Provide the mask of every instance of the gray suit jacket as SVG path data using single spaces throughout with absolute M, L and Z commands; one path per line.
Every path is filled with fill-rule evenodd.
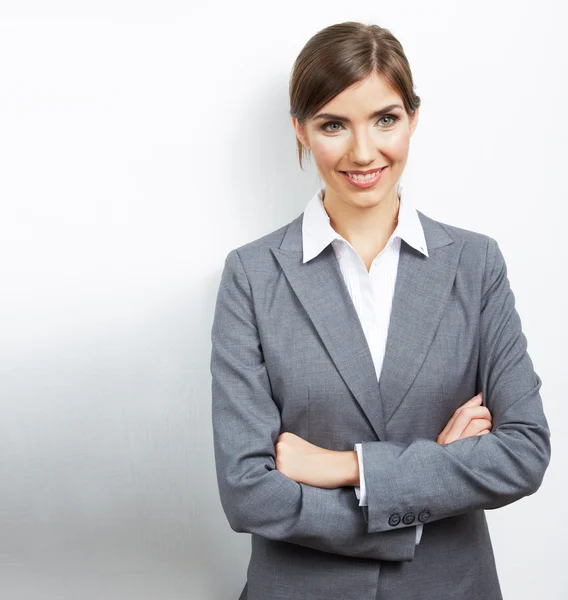
M 502 254 L 494 238 L 438 222 L 419 212 L 430 256 L 424 256 L 402 241 L 384 362 L 379 383 L 365 337 L 331 245 L 308 263 L 302 264 L 301 214 L 288 225 L 228 253 L 217 297 L 212 332 L 212 412 L 216 469 L 222 507 L 233 530 L 251 533 L 252 552 L 241 600 L 498 600 L 502 598 L 484 510 L 499 508 L 537 491 L 550 459 L 550 434 L 539 391 L 542 381 L 533 369 Z M 280 432 L 289 431 L 319 446 L 335 450 L 353 450 L 354 442 L 362 442 L 369 507 L 360 507 L 352 487 L 325 489 L 297 483 L 276 469 L 274 446 Z M 493 432 L 440 446 L 435 440 L 457 407 L 480 391 L 493 417 Z M 425 524 L 421 542 L 415 546 L 415 525 Z

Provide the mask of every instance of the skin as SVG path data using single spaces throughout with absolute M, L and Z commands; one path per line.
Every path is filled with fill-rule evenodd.
M 330 225 L 351 244 L 369 271 L 373 261 L 384 248 L 396 227 L 399 205 L 396 187 L 407 161 L 411 137 L 418 123 L 418 108 L 412 116 L 405 112 L 402 99 L 382 74 L 373 72 L 369 77 L 344 90 L 324 106 L 302 126 L 292 117 L 292 122 L 298 138 L 311 152 L 318 171 L 325 184 L 324 206 L 330 218 Z M 357 451 L 335 451 L 319 447 L 290 432 L 280 434 L 275 445 L 276 469 L 297 482 L 324 488 L 360 485 Z M 482 405 L 482 397 L 479 393 L 456 410 L 436 440 L 441 445 L 472 436 L 490 433 L 492 422 L 491 412 Z M 374 169 L 387 166 L 378 183 L 368 189 L 358 189 L 345 180 L 342 171 Z M 347 118 L 348 122 L 328 118 L 318 119 L 319 113 L 329 113 Z M 368 115 L 391 104 L 401 105 L 372 118 Z
M 371 262 L 385 246 L 396 226 L 399 203 L 396 187 L 406 165 L 411 137 L 418 123 L 418 108 L 412 117 L 405 112 L 402 99 L 382 75 L 374 73 L 366 79 L 344 90 L 324 106 L 302 126 L 292 117 L 292 122 L 298 138 L 311 152 L 318 171 L 325 184 L 324 206 L 330 217 L 331 226 L 352 245 L 369 270 Z M 387 167 L 376 185 L 366 189 L 358 189 L 346 180 L 341 171 L 374 169 L 383 166 Z M 349 118 L 350 123 L 342 123 L 329 119 L 317 119 L 319 113 L 329 113 Z M 401 105 L 377 117 L 369 118 L 370 114 L 391 104 Z

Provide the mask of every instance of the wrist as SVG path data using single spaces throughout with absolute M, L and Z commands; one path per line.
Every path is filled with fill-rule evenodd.
M 359 465 L 357 452 L 354 450 L 352 451 L 345 451 L 341 452 L 343 464 L 342 469 L 343 476 L 345 486 L 360 486 Z

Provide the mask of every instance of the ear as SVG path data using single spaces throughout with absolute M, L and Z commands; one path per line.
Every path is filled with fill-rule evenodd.
M 305 130 L 305 126 L 300 125 L 298 121 L 295 117 L 292 117 L 292 123 L 295 130 L 296 136 L 302 144 L 304 146 L 309 150 L 309 144 Z
M 412 136 L 416 127 L 418 123 L 419 112 L 419 108 L 418 107 L 415 111 L 414 115 L 410 118 L 410 135 Z

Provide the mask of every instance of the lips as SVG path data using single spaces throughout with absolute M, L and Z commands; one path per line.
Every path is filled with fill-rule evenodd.
M 358 170 L 340 171 L 343 173 L 347 174 L 349 173 L 361 175 L 365 176 L 366 175 L 372 175 L 384 168 L 384 166 L 372 170 L 364 171 Z
M 362 189 L 370 188 L 377 184 L 382 178 L 383 174 L 387 167 L 383 167 L 372 171 L 368 171 L 368 173 L 374 173 L 374 175 L 367 180 L 363 179 L 359 180 L 354 179 L 346 172 L 341 171 L 341 173 L 345 179 L 347 181 L 353 186 L 357 188 Z

